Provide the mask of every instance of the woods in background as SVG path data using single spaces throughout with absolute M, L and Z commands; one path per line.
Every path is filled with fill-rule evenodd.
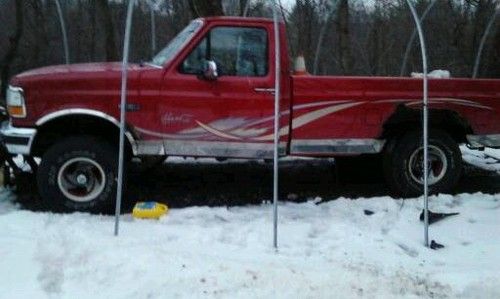
M 421 65 L 418 39 L 409 45 L 407 62 L 403 64 L 406 50 L 414 29 L 414 24 L 405 0 L 297 0 L 294 6 L 283 2 L 280 11 L 287 25 L 291 52 L 295 56 L 301 54 L 305 56 L 307 67 L 310 72 L 321 75 L 372 75 L 392 76 L 407 75 L 413 71 L 421 71 Z M 432 5 L 432 0 L 416 0 L 415 4 L 420 15 L 428 9 L 424 23 L 431 69 L 449 69 L 454 77 L 471 77 L 480 43 L 484 40 L 481 63 L 478 68 L 478 77 L 500 77 L 500 18 L 497 0 L 438 0 Z M 24 70 L 47 65 L 64 63 L 62 41 L 55 3 L 53 0 L 3 0 L 0 4 L 0 71 L 3 95 L 9 77 Z M 272 16 L 271 1 L 257 0 L 139 0 L 134 15 L 134 23 L 131 50 L 132 62 L 151 59 L 150 8 L 149 3 L 155 3 L 155 22 L 157 30 L 157 44 L 160 49 L 192 19 L 200 16 L 227 15 Z M 65 19 L 67 24 L 71 63 L 120 60 L 127 1 L 93 0 L 61 0 Z M 484 35 L 489 23 L 493 23 L 488 34 Z

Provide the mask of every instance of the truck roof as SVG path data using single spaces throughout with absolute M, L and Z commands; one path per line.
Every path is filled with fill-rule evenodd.
M 228 16 L 217 16 L 213 17 L 208 17 L 198 18 L 201 20 L 205 20 L 206 22 L 210 22 L 217 21 L 215 22 L 234 23 L 236 22 L 241 23 L 273 23 L 273 19 L 269 18 L 255 17 L 248 17 Z M 280 18 L 280 23 L 284 22 Z

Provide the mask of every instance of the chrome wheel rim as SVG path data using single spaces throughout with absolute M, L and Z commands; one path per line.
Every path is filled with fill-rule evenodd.
M 88 202 L 93 200 L 99 196 L 105 188 L 106 182 L 106 177 L 103 168 L 95 161 L 89 158 L 83 157 L 76 157 L 65 162 L 61 167 L 58 173 L 57 180 L 58 186 L 63 195 L 69 199 L 76 202 Z
M 445 176 L 448 167 L 448 163 L 444 151 L 437 147 L 433 145 L 429 145 L 428 150 L 428 184 L 431 185 L 435 184 L 441 180 Z M 414 151 L 410 157 L 408 164 L 409 172 L 412 179 L 419 184 L 424 184 L 424 171 L 423 162 L 424 150 L 422 146 Z

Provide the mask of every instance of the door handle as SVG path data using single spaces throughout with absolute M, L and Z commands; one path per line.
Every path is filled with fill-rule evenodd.
M 273 94 L 275 93 L 275 89 L 273 88 L 254 88 L 254 91 L 260 93 L 268 93 Z

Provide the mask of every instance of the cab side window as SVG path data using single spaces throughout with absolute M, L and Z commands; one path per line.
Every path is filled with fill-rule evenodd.
M 266 76 L 268 72 L 268 45 L 267 32 L 265 29 L 249 27 L 214 27 L 205 37 L 183 62 L 180 68 L 180 72 L 186 74 L 200 74 L 203 70 L 203 65 L 206 60 L 212 60 L 216 62 L 218 69 L 219 75 L 228 76 L 248 76 L 259 77 Z

